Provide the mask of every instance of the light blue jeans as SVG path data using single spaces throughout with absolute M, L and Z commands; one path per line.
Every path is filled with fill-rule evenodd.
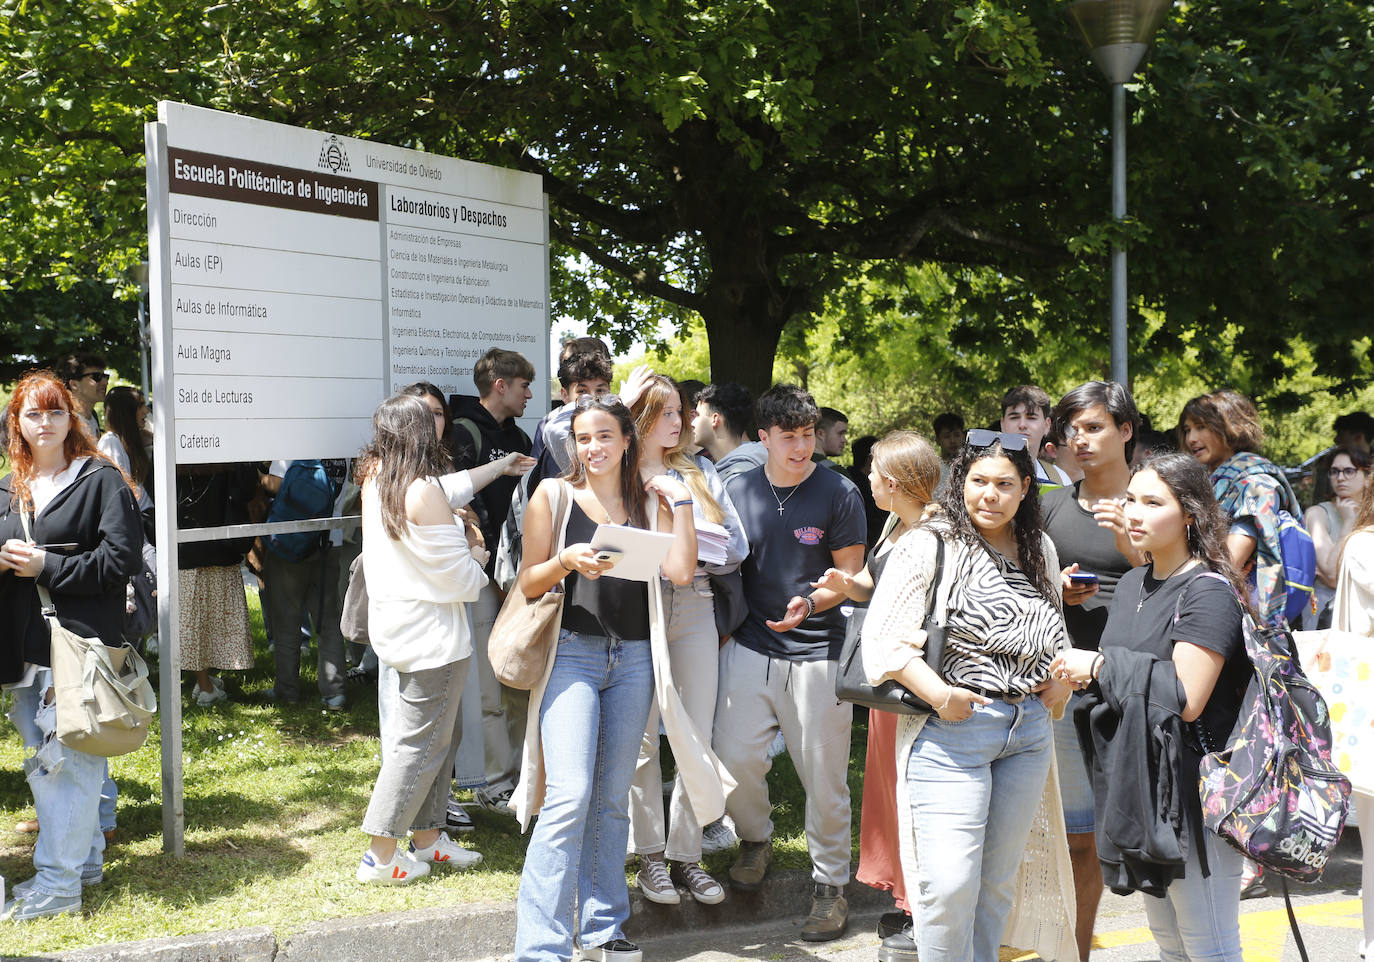
M 629 830 L 629 792 L 653 696 L 653 669 L 648 641 L 620 641 L 563 630 L 560 634 L 553 667 L 540 707 L 540 732 L 547 790 L 526 855 L 519 890 L 514 958 L 519 962 L 552 962 L 571 959 L 574 943 L 589 949 L 623 937 L 622 926 L 630 912 L 624 866 Z
M 919 863 L 915 908 L 917 952 L 921 962 L 995 962 L 1012 904 L 1016 875 L 1049 773 L 1054 743 L 1049 712 L 1039 698 L 1031 696 L 1016 704 L 996 699 L 989 706 L 977 706 L 968 720 L 948 723 L 933 715 L 924 725 L 909 758 L 907 772 Z
M 106 775 L 107 758 L 78 751 L 61 744 L 53 735 L 45 740 L 45 733 L 55 731 L 56 719 L 55 705 L 41 708 L 44 694 L 52 684 L 51 670 L 40 668 L 32 685 L 12 690 L 13 700 L 9 715 L 20 734 L 25 747 L 36 753 L 23 761 L 41 828 L 34 848 L 35 877 L 32 892 L 63 897 L 80 896 L 82 874 L 92 875 L 102 870 L 105 843 L 100 827 L 101 794 Z
M 1185 875 L 1170 882 L 1164 897 L 1145 896 L 1144 903 L 1148 924 L 1160 950 L 1160 962 L 1242 962 L 1242 950 L 1239 932 L 1239 909 L 1243 856 L 1209 831 L 1204 831 L 1210 875 L 1203 879 L 1197 849 L 1193 844 L 1184 865 Z
M 1095 826 L 1095 811 L 1093 790 L 1074 722 L 1073 713 L 1085 696 L 1083 692 L 1074 692 L 1061 718 L 1053 723 L 1061 800 L 1068 834 L 1092 834 Z

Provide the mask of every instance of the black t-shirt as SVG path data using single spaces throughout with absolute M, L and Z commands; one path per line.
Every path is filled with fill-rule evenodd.
M 733 637 L 737 642 L 764 655 L 798 661 L 815 661 L 838 657 L 844 634 L 844 617 L 838 607 L 815 614 L 790 631 L 778 634 L 764 622 L 782 618 L 791 597 L 811 594 L 811 584 L 833 565 L 833 551 L 865 543 L 867 530 L 863 505 L 854 483 L 838 472 L 817 467 L 799 486 L 770 488 L 763 465 L 729 479 L 726 489 L 739 515 L 751 549 L 741 568 L 749 614 Z
M 1122 646 L 1151 654 L 1161 659 L 1171 659 L 1175 641 L 1189 642 L 1223 655 L 1225 664 L 1200 718 L 1213 748 L 1225 746 L 1235 725 L 1252 671 L 1243 643 L 1241 607 L 1228 584 L 1211 576 L 1202 576 L 1200 567 L 1161 582 L 1150 576 L 1151 566 L 1145 565 L 1127 572 L 1120 580 L 1101 641 L 1102 647 Z M 1177 605 L 1178 621 L 1174 622 Z
M 1061 568 L 1078 562 L 1080 571 L 1098 575 L 1100 590 L 1080 605 L 1064 604 L 1064 618 L 1075 647 L 1097 650 L 1120 577 L 1133 567 L 1117 548 L 1114 534 L 1108 529 L 1099 526 L 1091 512 L 1084 509 L 1078 501 L 1081 481 L 1070 487 L 1061 487 L 1041 494 L 1045 530 L 1056 547 Z
M 640 640 L 649 638 L 648 594 L 644 582 L 602 576 L 591 581 L 574 570 L 564 578 L 565 599 L 561 622 L 562 627 L 579 633 L 600 635 L 619 640 Z M 574 500 L 571 506 L 565 544 L 590 543 L 598 526 Z

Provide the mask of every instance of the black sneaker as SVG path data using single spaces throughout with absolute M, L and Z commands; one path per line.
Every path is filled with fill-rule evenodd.
M 893 935 L 898 934 L 913 924 L 912 915 L 899 911 L 884 913 L 879 919 L 877 925 L 877 934 L 880 939 L 885 939 Z
M 642 962 L 643 954 L 635 943 L 625 939 L 617 939 L 597 947 L 580 949 L 581 958 L 593 962 Z
M 880 947 L 878 955 L 879 962 L 917 962 L 917 953 L 913 925 L 909 919 L 903 930 L 884 939 Z
M 467 833 L 475 830 L 475 825 L 463 806 L 450 797 L 446 813 L 446 827 L 451 832 Z

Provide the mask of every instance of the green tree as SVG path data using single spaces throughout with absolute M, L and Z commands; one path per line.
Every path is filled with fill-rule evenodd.
M 1050 325 L 1085 365 L 1106 366 L 1106 254 L 1116 230 L 1107 217 L 1107 97 L 1057 2 L 860 0 L 855 3 L 670 0 L 428 0 L 404 4 L 338 0 L 191 5 L 155 0 L 65 5 L 37 0 L 6 0 L 0 7 L 0 129 L 11 190 L 0 212 L 0 258 L 9 285 L 123 278 L 142 248 L 141 130 L 154 98 L 169 98 L 541 172 L 553 204 L 555 311 L 588 321 L 621 344 L 662 322 L 703 318 L 715 377 L 763 387 L 779 340 L 878 277 L 900 285 L 910 265 L 939 266 L 949 282 L 945 307 L 961 311 L 948 336 L 951 351 L 990 355 L 998 381 L 1020 380 Z M 1360 367 L 1349 346 L 1367 328 L 1369 299 L 1362 276 L 1374 253 L 1369 167 L 1371 7 L 1349 2 L 1233 0 L 1176 6 L 1133 98 L 1130 200 L 1131 281 L 1136 304 L 1168 319 L 1132 346 L 1141 368 L 1196 338 L 1205 365 L 1224 367 L 1221 333 L 1237 328 L 1236 351 L 1257 374 L 1272 380 L 1291 365 L 1286 339 L 1305 335 L 1320 369 L 1348 385 Z M 856 308 L 840 318 L 846 338 L 861 339 L 871 318 Z

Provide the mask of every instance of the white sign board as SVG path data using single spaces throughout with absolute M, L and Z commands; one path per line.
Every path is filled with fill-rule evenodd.
M 476 394 L 471 375 L 474 362 L 492 346 L 521 352 L 536 367 L 535 385 L 548 384 L 548 275 L 546 210 L 539 176 L 163 101 L 158 116 L 166 131 L 166 241 L 153 275 L 171 279 L 159 325 L 171 349 L 170 387 L 176 464 L 352 456 L 370 435 L 370 417 L 378 402 L 395 388 L 424 379 L 447 394 Z M 537 395 L 525 417 L 542 416 L 547 399 Z

